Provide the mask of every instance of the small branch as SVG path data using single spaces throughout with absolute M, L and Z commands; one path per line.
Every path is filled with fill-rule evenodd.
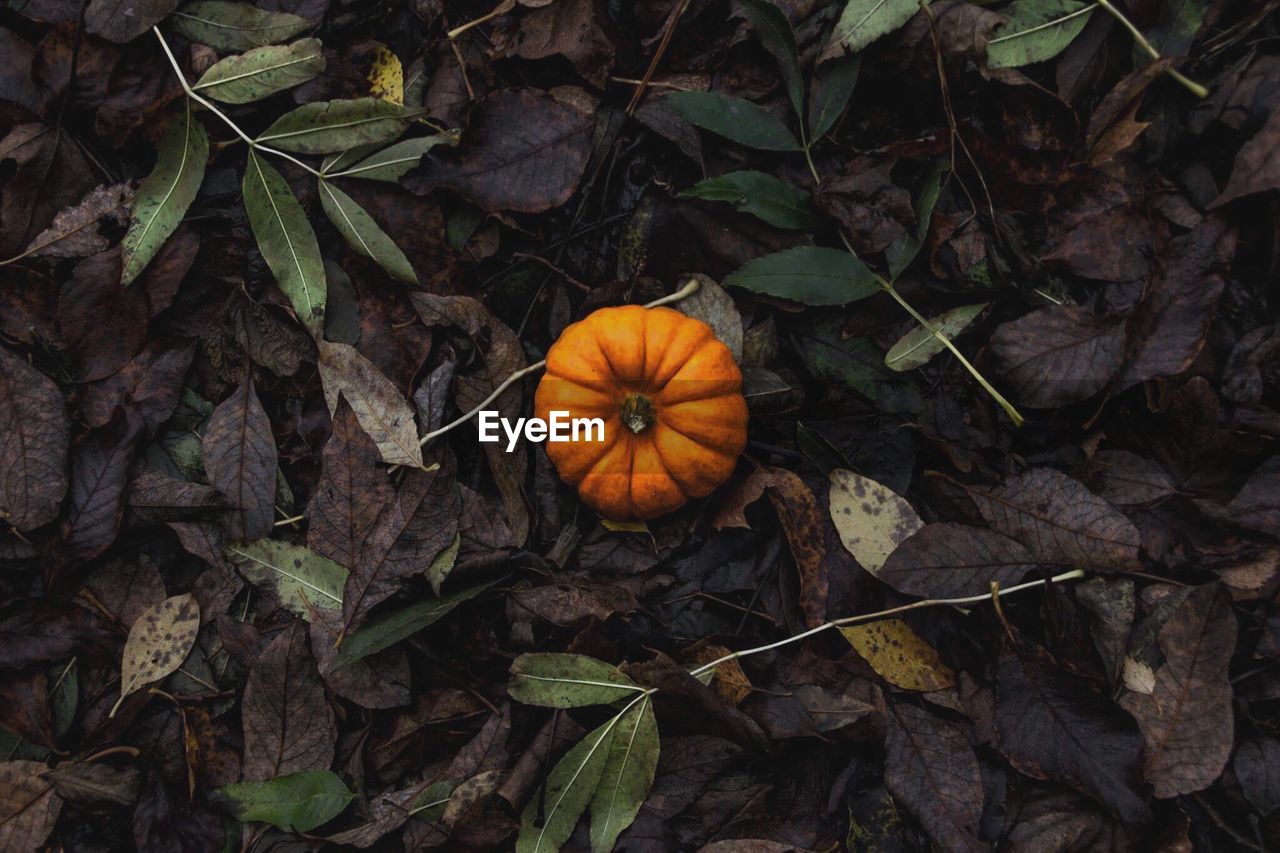
M 568 284 L 585 293 L 591 292 L 591 288 L 554 264 L 550 261 L 536 254 L 517 252 L 512 256 L 530 261 L 539 265 L 559 276 Z
M 152 26 L 153 31 L 157 37 L 187 97 L 202 105 L 219 118 L 249 146 L 262 153 L 277 156 L 293 163 L 317 178 L 323 177 L 320 172 L 290 154 L 274 149 L 256 142 L 241 130 L 238 125 L 211 102 L 195 92 L 186 80 L 180 66 L 160 30 L 157 26 Z
M 420 446 L 425 445 L 430 441 L 469 421 L 488 406 L 510 387 L 525 376 L 543 369 L 547 363 L 545 359 L 513 372 L 496 389 L 474 408 L 453 421 L 426 434 L 420 440 Z M 646 304 L 645 308 L 656 308 L 679 301 L 698 291 L 700 284 L 697 279 L 691 279 L 686 285 L 676 292 Z
M 870 621 L 874 621 L 908 611 L 938 606 L 958 606 L 981 603 L 1031 588 L 1083 578 L 1084 570 L 1076 569 L 1050 578 L 1027 582 L 989 593 L 959 598 L 941 599 L 927 599 L 875 612 L 836 619 L 814 628 L 773 643 L 728 654 L 690 671 L 690 675 L 695 677 L 729 661 L 779 648 L 834 628 Z
M 638 83 L 625 111 L 628 116 L 633 115 L 641 102 L 655 72 L 667 50 L 679 20 L 684 14 L 689 5 L 690 0 L 679 0 L 679 4 L 672 13 L 664 30 L 659 44 L 642 78 Z
M 456 39 L 474 27 L 479 26 L 514 9 L 515 5 L 514 0 L 502 0 L 494 9 L 482 16 L 448 31 L 447 38 L 452 41 Z
M 1115 6 L 1108 0 L 1096 0 L 1098 4 L 1114 17 L 1130 34 L 1141 49 L 1148 54 L 1153 61 L 1159 61 L 1162 57 L 1158 50 L 1151 44 L 1140 30 Z M 1165 72 L 1199 98 L 1206 98 L 1209 93 L 1206 87 L 1189 79 L 1174 68 L 1170 67 Z

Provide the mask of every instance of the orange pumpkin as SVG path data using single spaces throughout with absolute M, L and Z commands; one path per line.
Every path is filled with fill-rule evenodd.
M 694 498 L 704 497 L 729 477 L 746 442 L 748 411 L 741 389 L 741 374 L 728 348 L 716 338 L 709 325 L 671 309 L 624 306 L 599 310 L 567 328 L 548 353 L 546 370 L 535 395 L 536 416 L 548 421 L 552 411 L 568 412 L 571 418 L 598 418 L 604 421 L 603 441 L 586 441 L 591 432 L 580 432 L 577 441 L 547 442 L 546 449 L 561 478 L 576 487 L 585 502 L 611 520 L 648 520 L 672 511 Z

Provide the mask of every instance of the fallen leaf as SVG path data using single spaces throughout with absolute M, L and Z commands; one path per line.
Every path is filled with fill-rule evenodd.
M 307 632 L 295 623 L 274 639 L 254 662 L 245 683 L 240 713 L 244 732 L 243 779 L 248 782 L 257 782 L 300 771 L 328 769 L 333 761 L 336 733 L 333 713 L 326 701 L 324 689 L 307 644 Z
M 998 371 L 1011 383 L 1019 400 L 1029 406 L 1044 408 L 1068 404 L 1089 398 L 1113 380 L 1122 366 L 1125 348 L 1125 331 L 1123 323 L 1100 318 L 1090 309 L 1080 306 L 1049 306 L 998 327 L 991 339 L 991 351 L 999 366 Z
M 191 594 L 169 597 L 143 612 L 131 628 L 122 653 L 120 698 L 116 706 L 134 692 L 171 674 L 180 667 L 194 645 L 201 621 L 199 605 Z
M 19 530 L 28 531 L 44 525 L 56 518 L 68 486 L 67 467 L 70 426 L 61 394 L 54 383 L 37 370 L 4 348 L 0 348 L 0 461 L 0 516 Z
M 1030 552 L 1014 540 L 990 530 L 949 522 L 940 522 L 923 526 L 906 539 L 889 555 L 877 576 L 884 582 L 900 592 L 930 598 L 946 598 L 989 593 L 992 581 L 1007 586 L 1018 582 L 1035 567 L 1035 561 Z
M 539 213 L 567 202 L 577 187 L 587 164 L 591 116 L 536 90 L 507 90 L 494 93 L 483 100 L 474 111 L 463 143 L 457 150 L 431 157 L 404 177 L 402 184 L 415 193 L 424 195 L 437 187 L 451 188 L 483 208 Z
M 891 684 L 906 690 L 929 692 L 949 688 L 955 685 L 955 674 L 941 660 L 936 650 L 916 634 L 908 624 L 898 619 L 882 619 L 865 624 L 842 627 L 840 631 L 859 655 L 882 677 Z
M 350 345 L 320 341 L 318 345 L 320 354 L 319 367 L 326 402 L 332 415 L 336 412 L 339 395 L 347 400 L 364 430 L 376 444 L 383 460 L 389 464 L 407 465 L 416 468 L 424 467 L 413 410 L 401 394 L 372 363 Z
M 64 801 L 42 777 L 47 768 L 42 762 L 19 760 L 0 762 L 0 815 L 0 847 L 9 850 L 37 850 L 43 847 L 59 816 Z
M 226 516 L 228 536 L 251 540 L 267 536 L 273 530 L 277 452 L 269 419 L 256 394 L 252 380 L 246 375 L 245 383 L 215 409 L 209 420 L 203 439 L 205 469 L 210 481 L 238 508 Z
M 923 526 L 922 521 L 908 502 L 878 482 L 844 469 L 835 469 L 829 475 L 831 486 L 829 496 L 831 520 L 839 533 L 842 544 L 864 569 L 873 574 L 878 574 L 886 561 L 899 545 Z

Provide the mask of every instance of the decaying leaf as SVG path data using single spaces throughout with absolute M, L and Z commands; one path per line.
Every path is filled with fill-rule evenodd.
M 254 662 L 246 681 L 241 706 L 241 716 L 244 732 L 244 763 L 243 776 L 246 781 L 263 781 L 294 772 L 327 769 L 333 761 L 335 733 L 333 714 L 325 699 L 324 689 L 307 643 L 307 633 L 296 623 L 275 638 Z
M 0 348 L 0 517 L 19 530 L 30 530 L 49 522 L 56 516 L 68 485 L 66 470 L 70 428 L 61 395 L 56 385 L 37 370 L 5 349 Z
M 878 574 L 887 559 L 901 543 L 922 527 L 923 523 L 908 502 L 881 484 L 846 469 L 836 469 L 830 473 L 830 515 L 844 546 L 862 567 L 873 574 Z
M 350 345 L 321 341 L 319 366 L 325 398 L 331 414 L 336 413 L 339 395 L 347 400 L 365 432 L 372 438 L 384 462 L 421 468 L 423 463 L 413 409 L 403 396 L 376 366 Z
M 186 594 L 168 598 L 143 612 L 131 628 L 122 653 L 120 701 L 136 691 L 169 675 L 181 665 L 193 646 L 201 623 L 200 609 L 194 595 Z
M 948 688 L 955 684 L 955 675 L 940 659 L 937 650 L 916 634 L 906 622 L 898 619 L 883 619 L 860 625 L 841 627 L 841 632 L 858 654 L 884 679 L 895 686 L 908 690 L 927 692 Z

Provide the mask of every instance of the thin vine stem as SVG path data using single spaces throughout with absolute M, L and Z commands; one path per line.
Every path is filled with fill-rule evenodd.
M 1026 582 L 989 593 L 958 598 L 928 599 L 879 611 L 840 618 L 776 642 L 731 653 L 691 670 L 690 674 L 696 677 L 724 663 L 741 658 L 773 650 L 810 637 L 831 629 L 884 618 L 909 611 L 938 606 L 959 606 L 982 603 L 988 600 L 994 601 L 1003 596 L 1052 583 L 1058 583 L 1084 578 L 1084 570 L 1076 569 L 1049 578 Z
M 545 359 L 513 372 L 489 395 L 474 408 L 447 424 L 429 432 L 420 439 L 420 447 L 467 422 L 488 406 L 510 387 L 524 377 L 546 367 Z M 655 308 L 683 300 L 698 291 L 701 285 L 697 279 L 692 279 L 678 291 L 646 304 L 645 308 Z
M 1096 0 L 1097 5 L 1101 6 L 1119 22 L 1130 34 L 1139 47 L 1154 61 L 1160 60 L 1162 56 L 1139 29 L 1114 5 L 1108 0 Z M 1168 67 L 1165 72 L 1199 98 L 1206 98 L 1209 93 L 1206 87 L 1190 79 L 1173 67 Z
M 324 177 L 320 172 L 297 158 L 285 152 L 260 144 L 250 137 L 230 118 L 211 102 L 200 95 L 189 85 L 176 58 L 158 26 L 153 26 L 152 30 L 158 39 L 186 96 L 203 106 L 219 118 L 250 147 L 264 154 L 274 155 L 291 162 L 318 178 Z

